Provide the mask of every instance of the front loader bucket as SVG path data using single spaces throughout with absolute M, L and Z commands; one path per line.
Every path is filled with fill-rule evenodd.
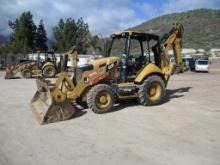
M 66 99 L 64 101 L 60 102 L 56 102 L 53 98 L 51 94 L 55 88 L 56 87 L 49 87 L 46 81 L 37 79 L 37 82 L 38 90 L 35 94 L 31 101 L 31 103 L 32 111 L 35 117 L 40 124 L 46 124 L 61 121 L 69 119 L 74 115 L 75 111 L 75 110 L 70 101 Z
M 15 68 L 16 69 L 15 65 L 11 64 L 9 65 L 7 65 L 5 70 L 5 72 L 6 70 L 5 79 L 10 79 L 14 78 L 14 77 L 16 73 L 14 73 Z
M 15 74 L 12 72 L 7 72 L 6 70 L 5 79 L 12 79 L 13 78 Z

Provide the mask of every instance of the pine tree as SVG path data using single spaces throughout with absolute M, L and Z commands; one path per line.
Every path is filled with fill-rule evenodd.
M 79 18 L 76 24 L 77 25 L 76 38 L 77 38 L 76 42 L 77 40 L 76 44 L 78 48 L 78 52 L 85 54 L 86 52 L 87 47 L 89 46 L 87 42 L 89 37 L 89 28 L 88 24 L 84 22 L 82 17 L 80 18 Z
M 102 39 L 100 39 L 98 35 L 93 35 L 95 36 L 91 36 L 90 39 L 90 44 L 93 49 L 94 53 L 98 54 L 97 53 L 97 51 L 100 55 L 101 54 L 103 53 L 104 45 L 103 47 L 104 41 L 103 43 Z
M 63 35 L 64 27 L 65 24 L 63 20 L 64 19 L 60 19 L 58 25 L 53 28 L 53 32 L 55 40 L 52 44 L 53 49 L 57 51 L 62 52 L 64 51 L 64 39 Z
M 40 20 L 39 26 L 38 26 L 36 34 L 36 49 L 42 51 L 47 51 L 47 39 L 48 41 L 47 37 L 46 32 L 44 28 L 44 25 L 43 20 Z
M 21 16 L 14 21 L 9 21 L 9 25 L 12 30 L 12 32 L 9 44 L 10 48 L 12 49 L 14 53 L 26 53 L 34 51 L 35 41 L 36 29 L 31 12 L 25 12 L 21 14 Z
M 88 24 L 84 23 L 83 19 L 81 17 L 76 23 L 74 19 L 68 18 L 65 22 L 62 18 L 59 22 L 58 25 L 53 28 L 54 37 L 55 39 L 52 47 L 59 52 L 63 52 L 68 51 L 71 47 L 75 45 L 77 48 L 79 53 L 85 53 L 86 51 L 85 39 L 89 33 L 89 31 Z

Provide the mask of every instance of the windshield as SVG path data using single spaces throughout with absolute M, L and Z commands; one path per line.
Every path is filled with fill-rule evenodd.
M 113 43 L 111 48 L 111 52 L 110 53 L 112 57 L 112 55 L 115 56 L 121 56 L 121 55 L 126 53 L 126 38 L 115 38 L 113 41 Z
M 208 61 L 204 60 L 205 61 L 198 61 L 197 63 L 200 65 L 208 65 Z

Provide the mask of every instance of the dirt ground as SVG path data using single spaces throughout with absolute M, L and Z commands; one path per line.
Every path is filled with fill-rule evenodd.
M 164 104 L 151 107 L 146 107 L 139 105 L 134 101 L 122 102 L 115 107 L 115 111 L 102 115 L 98 115 L 86 109 L 78 113 L 77 117 L 68 121 L 60 122 L 42 126 L 37 123 L 32 114 L 29 103 L 36 90 L 35 79 L 23 79 L 3 80 L 4 72 L 0 72 L 0 165 L 47 165 L 51 164 L 56 165 L 83 165 L 90 164 L 99 165 L 103 164 L 108 165 L 118 164 L 123 165 L 137 165 L 141 164 L 164 165 L 220 165 L 220 74 L 214 73 L 185 73 L 171 77 L 167 90 L 167 95 Z

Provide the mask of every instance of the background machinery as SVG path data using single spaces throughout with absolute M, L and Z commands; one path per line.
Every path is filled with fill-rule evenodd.
M 48 78 L 55 77 L 56 74 L 61 72 L 63 65 L 64 67 L 66 62 L 65 60 L 69 60 L 68 59 L 69 56 L 73 67 L 74 66 L 75 66 L 74 58 L 71 53 L 71 52 L 64 53 L 64 55 L 68 55 L 66 56 L 60 55 L 59 59 L 60 58 L 59 62 L 58 62 L 54 52 L 47 52 L 48 53 L 45 53 L 43 59 L 40 55 L 40 53 L 38 53 L 37 58 L 37 60 L 23 60 L 16 65 L 8 65 L 6 68 L 6 72 L 5 79 L 9 79 L 14 78 L 14 77 L 17 73 L 21 73 L 22 77 L 26 78 L 30 78 L 34 76 L 37 76 L 41 75 Z M 65 56 L 67 59 L 64 60 L 64 58 Z
M 181 41 L 183 33 L 183 29 L 182 25 L 178 23 L 174 23 L 173 28 L 160 39 L 157 35 L 132 31 L 127 31 L 111 34 L 111 41 L 108 53 L 108 57 L 91 61 L 91 63 L 76 67 L 75 70 L 75 75 L 71 75 L 67 72 L 60 73 L 55 83 L 49 81 L 42 78 L 37 78 L 37 87 L 38 89 L 31 101 L 32 110 L 37 120 L 42 124 L 65 120 L 71 118 L 75 112 L 75 108 L 71 105 L 74 101 L 81 103 L 86 102 L 89 108 L 96 113 L 105 113 L 111 111 L 116 100 L 136 98 L 140 104 L 147 106 L 155 105 L 161 103 L 165 96 L 165 89 L 174 68 L 177 68 L 178 72 L 183 72 L 183 69 L 181 53 Z M 176 62 L 175 66 L 170 64 L 168 58 L 167 59 L 169 49 L 173 49 Z M 76 53 L 75 49 L 72 51 Z

